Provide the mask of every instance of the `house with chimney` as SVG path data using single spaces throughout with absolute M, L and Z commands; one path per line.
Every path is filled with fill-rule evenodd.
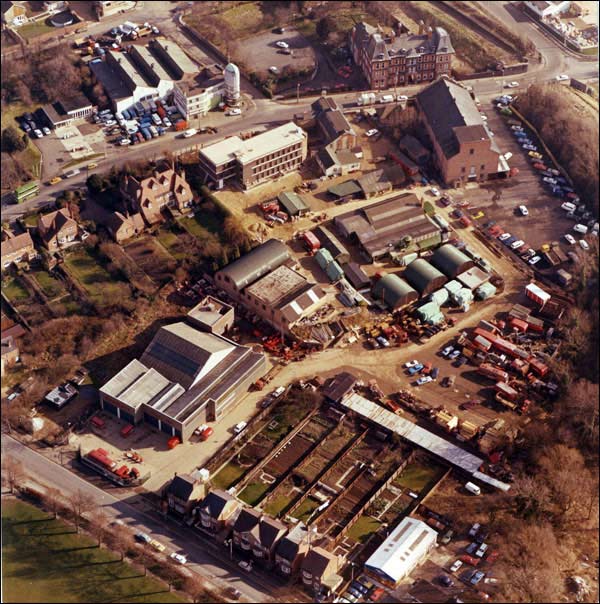
M 218 489 L 208 493 L 195 510 L 196 517 L 199 517 L 199 521 L 195 525 L 202 530 L 214 536 L 231 526 L 234 522 L 243 505 L 232 495 L 226 491 Z
M 77 222 L 73 218 L 71 211 L 69 207 L 65 207 L 51 213 L 39 216 L 37 224 L 38 233 L 43 244 L 50 252 L 55 252 L 71 245 L 75 242 L 80 234 L 80 228 Z
M 139 180 L 131 175 L 123 175 L 120 184 L 120 194 L 133 213 L 140 213 L 145 223 L 150 226 L 157 224 L 164 220 L 162 212 L 166 208 L 172 208 L 182 213 L 189 212 L 194 200 L 192 191 L 183 174 L 178 174 L 172 167 L 167 167 L 154 171 L 149 177 Z
M 10 230 L 2 230 L 2 240 L 0 245 L 1 249 L 1 270 L 3 271 L 8 268 L 13 264 L 24 263 L 28 263 L 33 260 L 39 258 L 39 254 L 35 249 L 29 231 L 19 235 L 14 235 Z
M 255 560 L 259 561 L 269 566 L 273 564 L 275 557 L 275 550 L 280 540 L 288 531 L 287 526 L 279 521 L 253 509 L 245 508 L 240 513 L 233 527 L 233 542 L 235 546 L 244 551 L 251 552 Z
M 341 568 L 341 560 L 338 556 L 331 553 L 321 547 L 318 546 L 311 549 L 305 556 L 301 566 L 302 583 L 306 591 L 315 595 L 321 594 L 328 598 L 339 586 L 343 581 L 343 577 L 337 573 Z
M 181 516 L 189 516 L 198 502 L 204 498 L 205 494 L 205 483 L 200 481 L 188 474 L 176 474 L 166 489 L 166 498 L 168 507 L 168 511 Z
M 106 228 L 115 241 L 119 244 L 135 236 L 140 234 L 145 230 L 146 226 L 140 213 L 129 214 L 127 211 L 125 214 L 117 211 L 110 214 L 105 223 Z
M 275 552 L 275 567 L 278 573 L 287 578 L 291 578 L 298 574 L 305 556 L 309 549 L 310 543 L 310 538 L 308 529 L 304 523 L 299 521 L 292 529 L 289 533 L 280 540 Z

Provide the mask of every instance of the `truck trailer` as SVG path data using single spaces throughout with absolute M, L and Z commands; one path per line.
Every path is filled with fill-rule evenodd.
M 506 383 L 509 379 L 509 376 L 507 372 L 489 363 L 483 363 L 479 366 L 478 371 L 479 373 L 493 380 Z

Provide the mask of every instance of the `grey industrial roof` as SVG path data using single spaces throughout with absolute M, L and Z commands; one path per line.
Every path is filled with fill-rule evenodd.
M 443 284 L 447 281 L 446 277 L 439 271 L 425 260 L 419 257 L 408 265 L 404 273 L 404 278 L 422 294 L 432 282 L 439 279 Z
M 400 303 L 405 304 L 415 300 L 419 297 L 417 291 L 406 282 L 395 274 L 387 274 L 380 278 L 373 287 L 373 295 L 376 299 L 384 301 L 389 307 L 393 309 Z
M 405 134 L 399 141 L 398 146 L 403 150 L 415 161 L 419 163 L 423 163 L 429 158 L 430 154 L 429 150 L 417 139 L 413 135 Z
M 437 141 L 446 157 L 450 158 L 459 152 L 459 141 L 489 140 L 492 147 L 492 140 L 484 124 L 479 111 L 469 93 L 464 87 L 445 77 L 442 77 L 417 94 L 417 101 L 420 108 L 430 126 Z
M 316 101 L 314 101 L 311 105 L 312 110 L 316 113 L 331 110 L 337 110 L 338 106 L 333 97 L 321 97 Z
M 89 62 L 89 67 L 103 87 L 111 100 L 115 100 L 130 97 L 132 92 L 122 79 L 122 75 L 116 71 L 116 67 L 112 67 L 105 61 L 99 60 Z
M 476 266 L 472 266 L 467 270 L 457 275 L 456 278 L 464 285 L 470 289 L 474 290 L 489 280 L 490 275 Z
M 319 226 L 314 229 L 315 234 L 321 243 L 321 245 L 331 253 L 333 259 L 342 262 L 348 262 L 350 258 L 350 255 L 347 249 L 333 233 L 331 230 L 323 226 Z
M 343 371 L 328 379 L 322 389 L 322 392 L 325 397 L 337 403 L 353 389 L 358 380 L 355 376 L 348 372 Z
M 392 183 L 389 179 L 385 169 L 378 169 L 364 175 L 357 180 L 358 183 L 365 195 L 384 192 L 392 189 Z
M 278 200 L 288 214 L 292 216 L 308 211 L 310 209 L 302 197 L 291 191 L 287 191 L 279 194 L 278 196 Z
M 362 269 L 359 264 L 353 262 L 347 263 L 341 265 L 347 279 L 356 289 L 360 289 L 366 287 L 370 285 L 370 280 L 368 276 Z
M 107 56 L 111 57 L 118 66 L 123 73 L 125 75 L 129 78 L 133 86 L 132 91 L 137 87 L 151 87 L 151 85 L 138 70 L 138 68 L 135 64 L 132 56 L 128 53 L 116 52 L 112 50 L 107 51 Z
M 355 179 L 348 180 L 328 188 L 328 193 L 334 196 L 338 197 L 342 197 L 353 196 L 363 191 Z
M 220 270 L 219 274 L 230 279 L 238 290 L 255 281 L 262 276 L 283 264 L 290 258 L 290 253 L 288 248 L 282 241 L 275 239 L 268 240 L 237 260 Z
M 454 278 L 458 274 L 473 266 L 474 262 L 467 256 L 453 245 L 449 244 L 445 244 L 436 250 L 430 259 L 431 264 L 437 268 L 450 278 Z
M 171 81 L 172 79 L 171 75 L 166 71 L 159 61 L 145 46 L 139 45 L 134 45 L 130 52 L 135 58 L 137 64 L 145 69 L 145 74 L 155 81 L 151 82 L 156 87 L 161 79 Z
M 338 110 L 321 111 L 317 116 L 317 121 L 326 133 L 327 142 L 330 142 L 336 139 L 343 134 L 353 132 L 352 128 L 348 121 L 342 112 Z
M 60 100 L 59 102 L 61 106 L 65 112 L 70 112 L 78 110 L 92 106 L 92 102 L 84 95 L 80 93 L 74 93 L 68 97 Z
M 163 37 L 156 37 L 150 43 L 150 47 L 160 56 L 166 56 L 171 63 L 169 67 L 177 69 L 177 73 L 173 73 L 177 80 L 184 76 L 183 75 L 198 72 L 198 67 L 176 43 Z

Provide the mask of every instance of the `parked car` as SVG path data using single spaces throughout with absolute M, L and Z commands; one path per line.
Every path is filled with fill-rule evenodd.
M 271 72 L 273 74 L 277 74 L 279 73 L 279 69 L 275 66 L 270 66 L 269 68 L 269 72 Z
M 441 352 L 441 356 L 446 357 L 448 357 L 454 350 L 455 349 L 451 346 L 446 346 Z
M 505 85 L 506 88 L 516 88 L 519 86 L 519 82 L 517 81 L 512 81 L 506 84 Z
M 34 129 L 33 132 L 36 138 L 42 138 L 43 136 L 43 135 L 42 131 L 38 129 Z
M 528 208 L 524 205 L 520 205 L 519 208 L 519 210 L 522 216 L 528 216 L 529 214 Z
M 412 360 L 404 363 L 404 367 L 406 368 L 410 368 L 415 366 L 419 364 L 419 361 L 417 360 Z
M 456 560 L 451 566 L 449 570 L 453 573 L 457 572 L 463 565 L 463 561 L 459 560 Z
M 512 250 L 516 250 L 524 245 L 526 243 L 522 240 L 517 240 L 513 242 L 510 246 Z
M 588 251 L 589 249 L 589 244 L 583 239 L 579 241 L 579 245 L 583 250 Z
M 469 582 L 473 585 L 477 585 L 485 576 L 485 573 L 482 571 L 477 571 L 471 578 Z
M 241 422 L 240 422 L 234 426 L 233 430 L 235 434 L 240 434 L 247 426 L 247 422 L 243 421 Z
M 166 549 L 164 545 L 158 541 L 154 539 L 152 539 L 149 543 L 150 546 L 154 549 L 160 552 L 162 552 Z
M 174 560 L 178 563 L 184 566 L 187 562 L 187 558 L 184 556 L 180 554 L 174 552 L 172 553 L 171 553 L 169 557 Z
M 381 336 L 377 336 L 376 340 L 381 346 L 385 348 L 390 347 L 390 343 L 385 337 Z
M 237 108 L 231 108 L 224 114 L 227 116 L 234 116 L 241 115 L 241 109 Z
M 143 532 L 140 532 L 135 534 L 135 539 L 140 542 L 149 544 L 152 540 L 150 536 Z
M 481 523 L 474 523 L 468 532 L 468 536 L 471 537 L 475 537 L 481 527 Z
M 570 77 L 566 74 L 560 74 L 555 77 L 555 80 L 559 82 L 566 81 L 570 79 Z
M 376 129 L 369 129 L 365 134 L 365 136 L 370 137 L 377 135 L 380 132 Z
M 433 380 L 431 376 L 423 376 L 418 379 L 416 383 L 419 386 L 432 382 Z
M 449 576 L 445 575 L 442 575 L 438 576 L 438 582 L 442 585 L 446 587 L 452 587 L 454 584 L 454 582 Z
M 537 151 L 537 147 L 531 144 L 524 144 L 523 143 L 522 148 L 527 150 L 531 152 L 535 152 Z
M 498 236 L 498 240 L 502 242 L 503 242 L 511 237 L 511 234 L 509 233 L 502 233 L 502 234 Z
M 423 369 L 423 365 L 419 363 L 419 364 L 416 365 L 408 369 L 408 372 L 411 376 L 414 375 L 419 372 Z
M 285 49 L 289 48 L 289 44 L 283 41 L 277 41 L 276 44 L 277 47 Z
M 251 572 L 252 570 L 252 562 L 244 561 L 243 560 L 238 563 L 238 566 L 247 572 Z
M 482 558 L 486 552 L 489 546 L 485 543 L 481 543 L 475 553 L 475 556 Z
M 454 351 L 448 355 L 448 358 L 452 360 L 454 360 L 458 358 L 460 356 L 461 352 L 460 350 L 456 349 Z
M 541 257 L 537 255 L 534 256 L 528 260 L 528 264 L 532 266 L 538 263 L 541 259 Z

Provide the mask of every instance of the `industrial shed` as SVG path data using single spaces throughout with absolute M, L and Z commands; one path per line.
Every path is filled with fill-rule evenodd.
M 242 257 L 226 266 L 215 274 L 215 280 L 217 285 L 235 296 L 239 295 L 239 291 L 269 272 L 285 263 L 291 257 L 288 248 L 282 241 L 275 239 L 269 239 Z
M 294 192 L 283 192 L 278 195 L 278 202 L 290 216 L 300 216 L 306 214 L 310 209 L 302 197 Z
M 395 310 L 403 307 L 417 300 L 420 295 L 408 283 L 395 274 L 387 274 L 378 280 L 372 291 L 374 299 L 383 301 L 390 309 Z
M 408 265 L 403 275 L 406 280 L 419 292 L 421 296 L 425 296 L 441 288 L 447 282 L 447 278 L 438 270 L 424 259 L 419 258 Z
M 342 268 L 346 276 L 346 278 L 355 289 L 359 290 L 370 286 L 371 281 L 368 276 L 357 263 L 348 263 L 342 264 Z
M 354 199 L 360 197 L 362 194 L 362 190 L 357 181 L 352 179 L 331 187 L 326 191 L 333 197 L 339 199 Z
M 446 244 L 437 249 L 432 256 L 430 260 L 431 264 L 445 274 L 448 278 L 453 279 L 458 275 L 466 271 L 474 266 L 474 262 L 462 252 L 450 244 Z
M 314 229 L 315 234 L 321 243 L 322 247 L 329 251 L 333 259 L 339 263 L 346 263 L 350 261 L 350 255 L 347 249 L 333 233 L 332 231 L 325 227 L 321 226 Z

